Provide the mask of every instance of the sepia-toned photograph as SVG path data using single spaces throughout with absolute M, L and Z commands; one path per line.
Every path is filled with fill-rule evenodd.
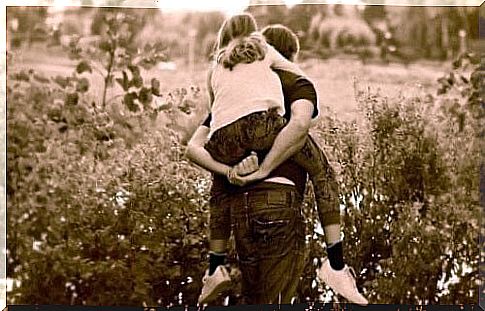
M 480 168 L 483 164 L 485 107 L 482 57 L 484 29 L 479 0 L 446 1 L 446 7 L 431 3 L 395 2 L 278 0 L 180 1 L 70 0 L 6 6 L 6 152 L 5 193 L 6 246 L 0 297 L 8 305 L 124 306 L 152 308 L 252 305 L 345 304 L 371 307 L 377 304 L 410 305 L 477 305 L 479 301 L 481 239 Z

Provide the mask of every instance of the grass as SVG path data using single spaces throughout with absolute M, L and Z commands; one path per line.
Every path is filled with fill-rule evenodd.
M 301 67 L 315 82 L 320 101 L 320 105 L 328 107 L 341 118 L 349 120 L 358 117 L 357 104 L 354 98 L 354 80 L 358 81 L 360 85 L 367 86 L 380 90 L 381 94 L 385 96 L 394 96 L 399 93 L 407 94 L 426 90 L 436 84 L 436 80 L 448 69 L 443 63 L 434 62 L 420 62 L 406 66 L 395 63 L 387 65 L 371 63 L 364 66 L 360 61 L 352 59 L 339 59 L 335 58 L 325 60 L 313 59 L 302 62 Z M 76 63 L 63 56 L 61 50 L 36 46 L 28 50 L 15 51 L 15 61 L 7 67 L 9 73 L 24 69 L 33 69 L 47 76 L 64 75 L 70 75 Z M 188 87 L 195 84 L 205 89 L 206 73 L 209 63 L 199 63 L 194 66 L 194 71 L 190 70 L 185 59 L 174 60 L 178 68 L 174 71 L 154 69 L 144 73 L 144 77 L 148 81 L 153 77 L 160 79 L 162 91 L 167 92 L 179 87 Z M 96 74 L 90 77 L 94 97 L 101 96 L 102 81 Z M 115 96 L 121 90 L 117 87 L 108 92 L 108 98 Z
M 392 64 L 388 65 L 372 64 L 364 65 L 356 60 L 342 59 L 330 59 L 326 60 L 313 60 L 305 62 L 302 67 L 315 82 L 321 106 L 325 106 L 329 107 L 340 117 L 346 120 L 358 117 L 357 104 L 354 97 L 354 79 L 363 86 L 368 86 L 374 89 L 380 89 L 380 93 L 385 96 L 394 96 L 401 92 L 409 93 L 429 89 L 444 72 L 446 68 L 441 64 L 414 64 L 407 67 L 401 64 Z

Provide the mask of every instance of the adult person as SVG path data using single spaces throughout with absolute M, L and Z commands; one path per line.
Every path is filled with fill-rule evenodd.
M 290 161 L 283 162 L 300 149 L 304 145 L 312 117 L 318 115 L 317 97 L 313 85 L 306 79 L 293 73 L 275 70 L 282 83 L 288 122 L 278 135 L 271 150 L 266 156 L 259 170 L 246 179 L 238 178 L 240 184 L 256 180 L 262 171 L 271 172 L 270 177 L 261 182 L 246 187 L 235 187 L 229 183 L 223 173 L 229 168 L 221 163 L 216 162 L 204 148 L 209 129 L 209 118 L 197 129 L 188 146 L 187 154 L 190 159 L 204 167 L 219 174 L 214 174 L 211 192 L 211 214 L 217 215 L 217 210 L 230 209 L 243 285 L 243 294 L 246 303 L 289 303 L 295 292 L 304 264 L 303 259 L 304 243 L 304 221 L 301 211 L 301 205 L 307 176 L 305 171 Z M 333 244 L 334 249 L 328 248 L 329 257 L 332 267 L 326 272 L 334 282 L 355 286 L 355 280 L 344 268 L 340 238 L 339 215 L 333 215 L 332 222 L 323 223 L 327 239 Z M 263 32 L 267 41 L 289 60 L 294 60 L 299 48 L 297 37 L 285 27 L 279 25 L 267 27 Z M 324 155 L 322 160 L 328 168 L 329 202 L 338 202 L 333 171 Z M 238 166 L 243 171 L 249 171 L 256 167 L 254 157 L 249 157 Z M 211 228 L 211 235 L 216 231 L 222 228 Z M 365 298 L 359 297 L 362 304 L 366 303 Z M 321 220 L 325 221 L 327 215 L 321 215 Z M 319 148 L 313 141 L 312 148 Z M 340 269 L 333 266 L 342 265 Z

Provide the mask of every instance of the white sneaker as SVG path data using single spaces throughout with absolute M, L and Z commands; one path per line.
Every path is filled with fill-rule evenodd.
M 200 295 L 198 301 L 199 304 L 203 304 L 211 301 L 215 299 L 219 293 L 229 287 L 231 280 L 229 274 L 227 270 L 224 266 L 220 265 L 216 269 L 212 275 L 208 276 L 208 271 L 207 269 L 205 275 L 202 280 L 203 284 L 204 284 Z
M 361 305 L 367 305 L 368 303 L 367 299 L 362 295 L 359 292 L 357 288 L 355 278 L 354 279 L 355 274 L 354 270 L 346 265 L 342 270 L 334 270 L 330 265 L 328 258 L 324 258 L 322 265 L 317 271 L 317 277 L 320 281 L 325 283 L 333 290 L 351 302 Z

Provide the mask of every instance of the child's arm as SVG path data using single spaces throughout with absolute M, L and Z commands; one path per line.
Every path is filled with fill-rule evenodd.
M 209 97 L 209 108 L 210 110 L 212 106 L 214 101 L 214 95 L 211 82 L 213 70 L 213 67 L 209 69 L 207 79 L 207 89 Z
M 186 157 L 193 162 L 198 165 L 211 172 L 222 175 L 226 175 L 231 168 L 231 167 L 222 163 L 216 161 L 212 157 L 208 151 L 204 147 L 206 141 L 210 130 L 207 126 L 201 125 L 195 132 L 192 137 L 188 143 L 186 151 Z
M 266 57 L 270 63 L 271 68 L 276 69 L 292 72 L 298 75 L 305 76 L 303 77 L 307 78 L 305 74 L 296 64 L 291 62 L 281 55 L 274 47 L 269 44 L 267 44 L 267 52 Z
M 230 166 L 215 161 L 210 154 L 204 147 L 208 137 L 210 129 L 210 123 L 206 124 L 210 117 L 210 113 L 209 116 L 204 123 L 198 127 L 188 143 L 185 156 L 193 162 L 209 171 L 217 174 L 226 175 L 231 168 Z M 209 111 L 211 110 L 214 100 L 214 95 L 211 82 L 213 70 L 212 66 L 208 72 L 206 85 L 209 97 Z
M 237 185 L 242 186 L 252 182 L 264 179 L 278 166 L 300 150 L 304 145 L 306 141 L 314 108 L 313 103 L 305 99 L 300 99 L 296 104 L 291 106 L 292 115 L 288 123 L 280 132 L 277 136 L 270 151 L 265 157 L 258 171 L 247 176 L 242 177 L 236 176 L 231 182 Z
M 213 173 L 227 176 L 229 171 L 233 168 L 229 166 L 214 160 L 208 151 L 204 147 L 209 131 L 209 127 L 207 126 L 208 120 L 206 119 L 204 123 L 198 127 L 189 142 L 185 154 L 188 159 L 196 164 Z M 252 154 L 234 166 L 234 172 L 241 176 L 249 174 L 255 171 L 259 168 L 258 163 L 258 159 L 256 155 Z

